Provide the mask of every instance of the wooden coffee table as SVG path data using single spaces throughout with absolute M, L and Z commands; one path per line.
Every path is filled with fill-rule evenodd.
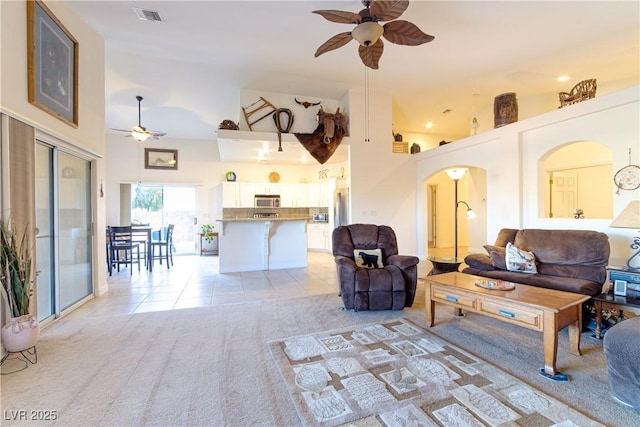
M 556 369 L 558 338 L 558 331 L 569 326 L 569 351 L 575 355 L 581 355 L 580 346 L 581 322 L 582 311 L 581 304 L 591 298 L 585 295 L 520 284 L 516 284 L 515 289 L 506 291 L 486 289 L 475 285 L 477 280 L 492 280 L 486 278 L 458 272 L 452 272 L 420 278 L 426 283 L 425 300 L 427 322 L 431 328 L 434 324 L 435 304 L 437 302 L 453 306 L 459 314 L 461 309 L 493 317 L 514 324 L 543 332 L 544 367 L 539 370 L 540 374 L 555 381 L 568 381 L 568 377 Z

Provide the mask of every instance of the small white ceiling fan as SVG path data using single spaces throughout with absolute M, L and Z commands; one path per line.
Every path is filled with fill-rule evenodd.
M 138 126 L 133 126 L 131 130 L 117 129 L 111 129 L 117 131 L 130 133 L 126 136 L 130 136 L 140 142 L 144 141 L 148 139 L 158 139 L 158 137 L 167 135 L 163 132 L 153 131 L 148 130 L 141 125 L 141 101 L 143 100 L 143 96 L 137 95 L 136 98 L 138 102 Z

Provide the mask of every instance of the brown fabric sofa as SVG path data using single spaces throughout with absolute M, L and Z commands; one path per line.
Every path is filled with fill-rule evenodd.
M 600 294 L 606 278 L 606 268 L 609 259 L 610 249 L 608 237 L 605 233 L 587 230 L 504 229 L 500 231 L 494 244 L 485 246 L 489 254 L 473 253 L 464 258 L 466 266 L 462 272 L 502 280 L 594 296 Z M 523 250 L 532 252 L 535 257 L 537 274 L 509 271 L 504 264 L 504 251 L 508 242 Z
M 395 232 L 390 227 L 382 225 L 364 224 L 354 224 L 335 228 L 332 235 L 333 253 L 337 267 L 340 287 L 340 293 L 345 309 L 352 309 L 356 311 L 375 310 L 401 310 L 412 305 L 415 297 L 417 281 L 417 266 L 419 259 L 414 256 L 399 255 Z M 382 257 L 383 268 L 371 268 L 359 267 L 355 261 L 354 250 L 371 250 L 380 248 Z

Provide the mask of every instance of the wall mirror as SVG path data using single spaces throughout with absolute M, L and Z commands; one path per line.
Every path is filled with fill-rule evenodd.
M 613 167 L 612 163 L 613 153 L 609 147 L 594 141 L 581 141 L 564 145 L 546 154 L 541 160 L 542 164 L 540 184 L 544 191 L 539 192 L 542 198 L 539 205 L 543 210 L 539 215 L 544 218 L 607 219 L 613 218 Z

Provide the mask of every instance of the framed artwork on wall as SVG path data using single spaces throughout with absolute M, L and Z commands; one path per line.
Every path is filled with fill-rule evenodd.
M 167 149 L 145 148 L 145 169 L 153 169 L 174 170 L 178 170 L 178 150 L 172 149 Z
M 28 0 L 27 5 L 27 24 L 28 32 L 27 36 L 28 52 L 28 101 L 32 104 L 74 127 L 78 127 L 78 42 L 42 1 Z

